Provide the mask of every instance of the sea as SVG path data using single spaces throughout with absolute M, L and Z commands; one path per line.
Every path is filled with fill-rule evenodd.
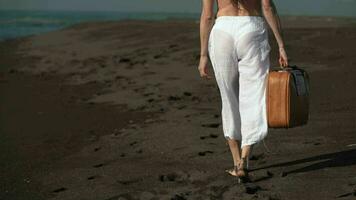
M 132 12 L 110 11 L 77 11 L 37 10 L 0 10 L 0 41 L 18 37 L 39 34 L 45 32 L 52 31 L 64 28 L 80 22 L 89 21 L 106 21 L 131 19 L 156 20 L 164 20 L 172 18 L 185 19 L 194 19 L 198 20 L 200 16 L 200 13 L 193 13 L 185 12 L 181 13 L 165 12 Z M 337 12 L 332 13 L 336 16 L 356 17 L 356 5 L 356 0 L 339 0 L 342 1 L 352 1 L 351 7 L 339 7 Z M 289 4 L 281 8 L 282 14 L 287 15 L 292 14 L 308 15 L 308 13 L 300 13 L 297 8 L 296 11 L 290 10 Z M 325 11 L 317 13 L 318 9 L 312 8 L 310 13 L 315 13 L 319 15 L 324 15 Z M 279 3 L 283 6 L 283 0 Z M 282 8 L 289 8 L 289 10 L 285 9 Z M 302 8 L 298 9 L 302 11 Z M 326 12 L 329 14 L 332 12 Z
M 157 13 L 141 12 L 128 12 L 106 11 L 54 11 L 14 10 L 0 10 L 0 41 L 13 38 L 24 36 L 40 34 L 41 33 L 61 29 L 77 23 L 88 21 L 113 21 L 129 19 L 146 20 L 164 20 L 173 18 L 180 19 L 199 19 L 199 13 L 163 13 L 155 12 Z

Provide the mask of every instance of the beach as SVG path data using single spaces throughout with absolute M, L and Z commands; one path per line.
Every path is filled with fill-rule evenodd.
M 198 21 L 173 19 L 160 21 L 136 20 L 84 22 L 54 31 L 0 42 L 0 87 L 1 94 L 0 157 L 2 161 L 0 167 L 0 199 L 103 200 L 148 199 L 275 199 L 356 199 L 356 95 L 355 91 L 356 79 L 356 20 L 327 17 L 285 17 L 282 22 L 286 48 L 291 64 L 306 70 L 310 78 L 310 112 L 308 125 L 287 129 L 270 129 L 264 143 L 254 148 L 250 163 L 253 186 L 238 184 L 235 179 L 224 171 L 233 165 L 231 154 L 223 135 L 221 121 L 221 99 L 215 79 L 205 80 L 200 78 L 198 70 L 200 47 Z M 270 30 L 271 58 L 271 68 L 278 68 L 276 42 Z M 208 72 L 214 76 L 211 65 Z

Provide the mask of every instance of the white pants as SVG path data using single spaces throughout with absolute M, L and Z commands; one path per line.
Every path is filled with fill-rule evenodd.
M 264 18 L 259 16 L 219 16 L 216 20 L 209 37 L 209 45 L 208 49 L 209 55 L 214 71 L 215 76 L 220 93 L 222 102 L 222 109 L 221 113 L 223 130 L 226 139 L 233 139 L 241 141 L 241 147 L 247 145 L 258 144 L 267 136 L 268 130 L 266 107 L 266 92 L 267 80 L 270 64 L 269 58 L 270 46 L 268 40 L 268 30 Z

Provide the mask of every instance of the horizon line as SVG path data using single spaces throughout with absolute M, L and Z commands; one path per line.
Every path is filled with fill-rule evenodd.
M 85 10 L 65 9 L 32 9 L 12 8 L 0 8 L 1 11 L 29 11 L 54 12 L 115 12 L 128 13 L 126 14 L 133 13 L 137 13 L 158 14 L 183 14 L 200 15 L 200 12 L 182 11 L 157 11 L 137 10 L 133 11 L 121 10 Z M 329 15 L 315 14 L 315 15 L 308 13 L 304 13 L 306 14 L 280 14 L 280 16 L 289 17 L 322 17 L 343 18 L 356 18 L 356 16 L 346 15 Z

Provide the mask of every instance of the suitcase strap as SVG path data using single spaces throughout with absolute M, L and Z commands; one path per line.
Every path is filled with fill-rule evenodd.
M 306 96 L 307 94 L 307 88 L 306 83 L 303 72 L 302 72 L 298 70 L 292 70 L 291 73 L 293 75 L 297 91 L 297 96 Z

